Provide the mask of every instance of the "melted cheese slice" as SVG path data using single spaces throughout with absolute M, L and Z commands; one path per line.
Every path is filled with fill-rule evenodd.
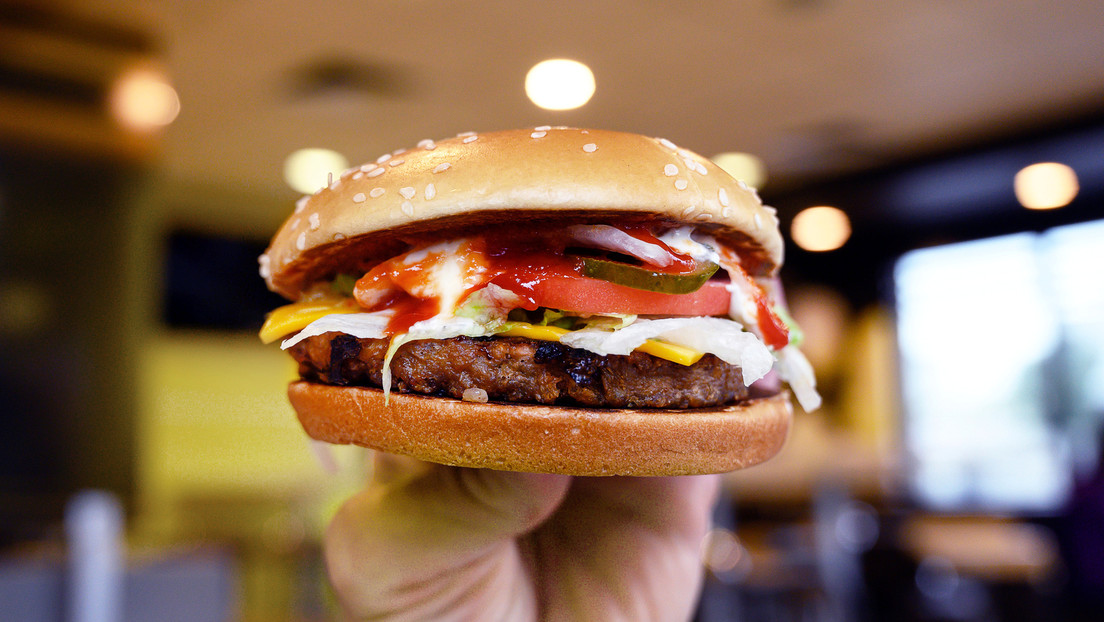
M 280 307 L 269 314 L 260 332 L 260 338 L 266 344 L 274 342 L 285 336 L 303 329 L 312 322 L 329 314 L 345 314 L 362 312 L 361 308 L 347 299 L 334 300 L 330 299 L 294 303 Z M 636 350 L 670 361 L 688 366 L 698 361 L 704 354 L 696 350 L 682 346 L 667 343 L 650 338 Z M 535 325 L 523 322 L 511 322 L 509 329 L 494 334 L 501 336 L 513 336 L 545 341 L 559 341 L 562 336 L 570 331 L 559 327 Z
M 299 302 L 282 306 L 269 313 L 259 333 L 262 342 L 266 344 L 272 343 L 290 334 L 300 330 L 312 322 L 325 316 L 333 314 L 345 314 L 358 313 L 364 311 L 351 299 L 342 298 L 338 299 L 325 299 Z

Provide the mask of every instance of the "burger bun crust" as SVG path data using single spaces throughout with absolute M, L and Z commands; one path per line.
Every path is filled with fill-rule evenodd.
M 314 439 L 335 444 L 351 444 L 453 466 L 588 476 L 667 476 L 727 472 L 758 464 L 777 454 L 786 440 L 792 420 L 792 407 L 786 393 L 715 408 L 680 410 L 650 409 L 596 409 L 525 404 L 481 403 L 392 392 L 387 400 L 380 389 L 335 386 L 298 380 L 289 386 L 289 398 L 305 431 Z

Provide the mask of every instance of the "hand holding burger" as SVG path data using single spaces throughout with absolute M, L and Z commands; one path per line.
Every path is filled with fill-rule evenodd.
M 690 620 L 702 583 L 701 543 L 708 529 L 719 480 L 717 475 L 678 477 L 582 477 L 462 468 L 426 463 L 391 454 L 377 453 L 373 482 L 344 505 L 331 522 L 323 543 L 329 576 L 347 619 L 404 622 L 432 620 L 524 621 L 589 620 L 637 622 Z
M 340 175 L 330 186 L 302 200 L 260 260 L 268 286 L 296 302 L 270 313 L 261 338 L 281 343 L 298 361 L 302 378 L 288 392 L 307 434 L 325 442 L 354 444 L 449 465 L 574 475 L 677 475 L 722 472 L 761 462 L 779 451 L 792 419 L 788 396 L 776 379 L 784 380 L 807 410 L 818 404 L 811 369 L 796 347 L 776 278 L 783 247 L 773 210 L 763 206 L 755 192 L 708 161 L 665 140 L 598 130 L 540 128 L 460 136 L 394 153 Z
M 790 427 L 791 409 L 783 380 L 808 411 L 819 403 L 811 370 L 798 349 L 775 276 L 783 253 L 776 218 L 753 191 L 708 161 L 661 139 L 597 130 L 538 128 L 427 141 L 349 171 L 298 205 L 260 261 L 268 286 L 295 302 L 270 313 L 261 338 L 281 344 L 298 361 L 301 377 L 288 391 L 305 431 L 316 440 L 378 448 L 372 483 L 339 510 L 324 538 L 328 570 L 340 603 L 351 619 L 674 620 L 691 617 L 702 578 L 699 552 L 717 490 L 718 476 L 618 478 L 575 475 L 685 475 L 718 473 L 759 463 L 778 452 Z

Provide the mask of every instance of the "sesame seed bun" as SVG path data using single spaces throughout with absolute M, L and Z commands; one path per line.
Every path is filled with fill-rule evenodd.
M 746 270 L 758 275 L 773 274 L 781 264 L 783 244 L 773 209 L 763 206 L 755 191 L 708 160 L 663 139 L 612 131 L 546 127 L 478 134 L 470 133 L 437 142 L 423 140 L 417 147 L 382 156 L 377 161 L 343 172 L 330 186 L 300 200 L 261 258 L 261 271 L 270 289 L 295 300 L 308 285 L 342 271 L 354 272 L 409 248 L 409 240 L 443 231 L 476 230 L 505 222 L 541 227 L 558 222 L 608 221 L 612 218 L 655 219 L 694 224 L 737 251 Z
M 753 275 L 773 275 L 781 264 L 783 245 L 774 211 L 763 206 L 756 192 L 706 159 L 662 139 L 609 131 L 545 127 L 480 134 L 467 134 L 389 154 L 345 172 L 314 195 L 302 198 L 261 259 L 261 272 L 270 289 L 294 300 L 314 284 L 342 273 L 357 275 L 420 244 L 459 237 L 506 225 L 540 232 L 582 223 L 628 223 L 692 224 L 739 254 L 742 268 Z M 710 408 L 672 409 L 602 409 L 577 406 L 482 402 L 410 394 L 393 387 L 389 399 L 377 388 L 343 386 L 331 377 L 303 375 L 315 380 L 292 382 L 288 394 L 306 432 L 313 438 L 332 443 L 348 443 L 457 466 L 583 475 L 686 475 L 729 471 L 762 462 L 779 451 L 791 425 L 792 411 L 787 393 Z M 324 360 L 341 365 L 329 340 Z
M 723 407 L 687 410 L 645 409 L 595 409 L 532 405 L 483 403 L 392 393 L 387 404 L 379 389 L 331 386 L 301 381 L 290 384 L 289 397 L 306 432 L 315 439 L 338 444 L 353 444 L 444 464 L 467 467 L 591 476 L 626 475 L 638 476 L 685 475 L 725 472 L 751 466 L 769 459 L 782 448 L 792 421 L 792 408 L 786 393 Z

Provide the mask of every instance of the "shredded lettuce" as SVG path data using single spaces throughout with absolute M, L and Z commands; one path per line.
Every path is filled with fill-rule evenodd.
M 730 364 L 741 367 L 744 383 L 749 385 L 766 375 L 772 367 L 774 360 L 769 349 L 757 338 L 737 323 L 727 319 L 710 317 L 690 317 L 686 318 L 639 319 L 623 328 L 614 331 L 596 328 L 587 328 L 564 335 L 560 341 L 566 345 L 591 351 L 601 355 L 627 355 L 647 340 L 655 338 L 674 344 L 713 354 Z
M 776 367 L 780 376 L 790 387 L 799 403 L 806 412 L 812 412 L 821 406 L 822 399 L 816 390 L 816 381 L 813 368 L 802 352 L 795 345 L 789 345 L 774 353 L 777 363 Z
M 470 319 L 476 323 L 490 328 L 507 321 L 510 310 L 518 307 L 521 299 L 517 294 L 493 284 L 489 284 L 484 287 L 472 293 L 456 308 L 453 316 Z
M 580 318 L 583 327 L 590 329 L 615 330 L 620 330 L 634 323 L 638 317 L 634 314 L 611 314 L 609 315 L 594 315 L 584 318 Z
M 327 315 L 310 323 L 295 335 L 283 341 L 281 345 L 281 349 L 287 349 L 307 338 L 330 332 L 339 332 L 363 339 L 377 339 L 385 337 L 385 329 L 392 316 L 392 310 L 386 310 L 370 313 L 340 314 Z

